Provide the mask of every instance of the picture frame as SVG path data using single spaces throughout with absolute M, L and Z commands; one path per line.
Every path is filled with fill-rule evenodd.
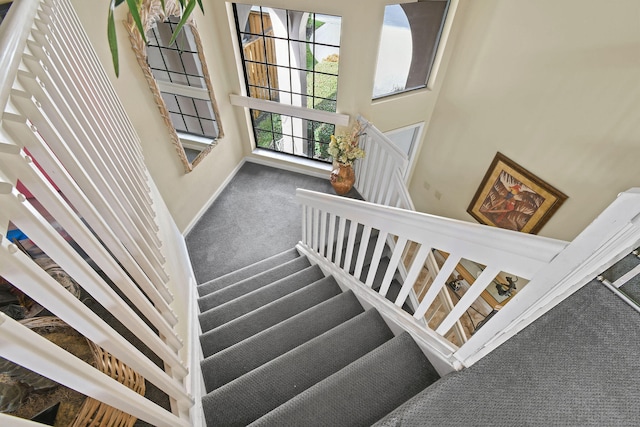
M 489 167 L 467 210 L 470 215 L 482 224 L 533 234 L 537 233 L 566 200 L 568 196 L 522 167 L 498 151 Z

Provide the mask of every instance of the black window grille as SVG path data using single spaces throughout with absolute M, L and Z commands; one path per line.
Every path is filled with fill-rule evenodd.
M 244 70 L 247 93 L 250 97 L 263 99 L 294 106 L 331 112 L 336 112 L 337 105 L 340 40 L 340 18 L 313 13 L 234 4 L 237 31 L 241 46 L 241 56 Z M 256 143 L 258 147 L 326 162 L 330 161 L 327 151 L 330 136 L 335 130 L 335 125 L 255 110 L 251 110 L 251 115 Z M 280 22 L 280 30 L 274 30 L 274 19 Z M 246 22 L 240 23 L 240 15 L 247 17 Z M 291 129 L 279 129 L 283 124 Z

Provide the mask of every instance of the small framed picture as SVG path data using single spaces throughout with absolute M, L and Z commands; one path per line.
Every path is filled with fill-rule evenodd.
M 481 223 L 502 228 L 533 234 L 537 233 L 568 197 L 565 194 L 531 173 L 502 154 L 498 152 L 493 160 L 469 206 L 467 212 Z

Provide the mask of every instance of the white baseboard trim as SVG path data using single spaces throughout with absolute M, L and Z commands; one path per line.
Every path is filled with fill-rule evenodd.
M 186 235 L 190 232 L 197 222 L 202 216 L 211 206 L 219 196 L 223 190 L 227 187 L 230 182 L 235 176 L 239 170 L 244 164 L 247 158 L 241 160 L 234 170 L 230 173 L 224 181 L 212 196 L 203 206 L 189 223 L 186 228 L 182 231 L 182 235 L 186 237 Z
M 295 158 L 289 155 L 285 155 L 271 151 L 262 149 L 256 149 L 248 156 L 243 160 L 250 162 L 263 165 L 312 176 L 323 179 L 329 179 L 332 165 L 328 164 L 324 164 L 316 161 L 299 158 Z

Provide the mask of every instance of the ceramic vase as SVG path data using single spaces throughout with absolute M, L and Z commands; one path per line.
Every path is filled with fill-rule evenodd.
M 348 164 L 338 164 L 336 168 L 331 172 L 330 182 L 335 192 L 339 195 L 344 195 L 348 193 L 354 185 L 355 179 L 355 174 L 352 165 Z

